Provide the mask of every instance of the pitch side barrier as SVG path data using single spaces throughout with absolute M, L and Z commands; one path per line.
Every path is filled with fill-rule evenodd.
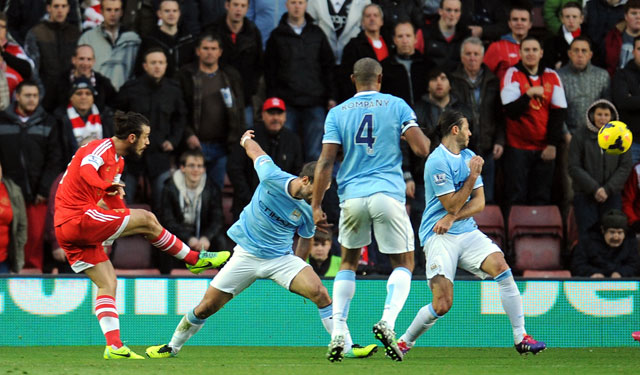
M 612 347 L 636 345 L 629 334 L 640 329 L 640 279 L 573 279 L 516 279 L 522 294 L 527 330 L 550 347 Z M 105 345 L 93 308 L 96 289 L 86 277 L 76 275 L 62 276 L 0 275 L 0 346 L 67 345 Z M 321 325 L 316 305 L 307 300 L 288 292 L 269 280 L 258 280 L 210 319 L 201 331 L 189 341 L 189 345 L 286 346 L 326 346 L 330 338 Z M 123 338 L 130 345 L 150 345 L 166 342 L 182 316 L 199 302 L 210 280 L 199 277 L 125 277 L 118 278 L 117 304 Z M 453 307 L 430 331 L 418 340 L 417 346 L 474 347 L 508 347 L 513 345 L 510 325 L 501 305 L 496 282 L 461 277 L 455 282 Z M 386 279 L 373 276 L 358 279 L 349 315 L 349 323 L 354 341 L 360 343 L 374 343 L 371 326 L 380 319 L 386 295 Z M 408 300 L 396 323 L 396 330 L 401 334 L 408 326 L 419 309 L 430 301 L 431 296 L 423 277 L 415 277 Z M 326 279 L 324 283 L 331 292 L 333 279 Z

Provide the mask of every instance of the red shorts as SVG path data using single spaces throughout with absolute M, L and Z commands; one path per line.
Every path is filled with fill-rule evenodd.
M 56 237 L 60 246 L 65 252 L 68 261 L 75 272 L 81 272 L 109 259 L 103 248 L 103 241 L 109 244 L 119 237 L 129 222 L 130 212 L 128 208 L 122 209 L 105 210 L 99 207 L 95 207 L 86 210 L 83 214 L 76 217 L 55 228 Z

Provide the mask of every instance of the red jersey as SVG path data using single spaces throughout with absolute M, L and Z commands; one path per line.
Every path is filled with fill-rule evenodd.
M 508 145 L 515 148 L 527 150 L 543 150 L 549 143 L 547 139 L 547 128 L 550 108 L 566 108 L 567 104 L 563 87 L 560 78 L 554 70 L 547 68 L 540 74 L 536 76 L 527 75 L 516 66 L 508 69 L 501 83 L 501 99 L 504 106 L 519 99 L 532 86 L 542 86 L 544 90 L 543 98 L 534 98 L 530 100 L 528 109 L 519 119 L 506 118 L 506 140 Z
M 490 44 L 484 56 L 484 64 L 501 80 L 502 80 L 508 68 L 517 64 L 520 60 L 520 44 L 516 43 L 512 38 L 503 39 Z
M 124 158 L 116 154 L 115 145 L 111 138 L 92 141 L 77 150 L 60 182 L 55 200 L 54 226 L 58 226 L 84 213 L 89 209 L 94 208 L 101 199 L 105 198 L 106 190 L 114 183 L 120 182 L 121 174 L 124 168 Z M 115 196 L 107 196 L 109 199 L 107 203 L 110 209 L 121 208 L 125 207 L 123 200 Z

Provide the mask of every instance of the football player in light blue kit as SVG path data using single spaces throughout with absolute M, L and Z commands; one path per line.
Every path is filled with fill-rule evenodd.
M 512 325 L 515 348 L 521 354 L 530 352 L 535 354 L 546 348 L 546 344 L 526 334 L 521 296 L 501 250 L 486 235 L 479 231 L 472 216 L 482 211 L 485 205 L 483 185 L 480 175 L 484 161 L 467 148 L 471 134 L 467 120 L 460 112 L 448 110 L 442 113 L 438 126 L 442 136 L 442 142 L 430 155 L 425 165 L 425 197 L 426 205 L 419 232 L 421 244 L 426 255 L 426 275 L 433 297 L 432 302 L 420 310 L 407 330 L 398 341 L 398 346 L 404 354 L 411 349 L 416 340 L 450 309 L 453 301 L 453 284 L 457 266 L 483 279 L 490 275 L 497 282 L 503 307 Z
M 332 332 L 331 301 L 327 290 L 309 264 L 304 261 L 310 252 L 315 229 L 310 204 L 316 162 L 305 163 L 299 177 L 283 172 L 253 139 L 253 130 L 247 130 L 240 142 L 252 160 L 260 181 L 250 203 L 243 210 L 238 221 L 234 223 L 227 233 L 236 244 L 232 258 L 212 281 L 199 305 L 183 317 L 168 344 L 149 347 L 145 353 L 152 358 L 167 358 L 176 355 L 187 340 L 201 329 L 206 319 L 259 278 L 269 278 L 290 291 L 312 300 L 318 307 L 322 322 L 328 332 Z M 368 356 L 375 352 L 375 344 L 352 352 L 352 357 Z M 293 238 L 296 231 L 299 237 L 295 256 L 292 250 Z
M 402 361 L 402 354 L 397 345 L 394 330 L 395 321 L 409 294 L 414 261 L 413 231 L 405 207 L 405 193 L 406 187 L 401 169 L 402 157 L 400 146 L 401 136 L 406 139 L 414 153 L 425 158 L 429 151 L 429 141 L 417 125 L 415 115 L 411 109 L 401 98 L 379 93 L 383 69 L 375 59 L 363 58 L 355 62 L 352 77 L 357 92 L 355 96 L 331 109 L 326 119 L 322 152 L 316 169 L 312 203 L 314 221 L 318 226 L 326 220 L 321 205 L 324 193 L 329 185 L 334 162 L 339 149 L 343 150 L 344 158 L 337 176 L 338 190 L 341 210 L 338 239 L 342 246 L 342 257 L 340 269 L 335 278 L 333 290 L 333 319 L 334 327 L 326 358 L 333 362 L 342 360 L 343 353 L 349 350 L 349 332 L 346 322 L 350 304 L 355 292 L 355 272 L 360 258 L 361 248 L 371 243 L 371 228 L 372 224 L 381 253 L 389 254 L 393 269 L 387 284 L 387 295 L 381 320 L 373 326 L 374 335 L 384 344 L 388 357 L 398 361 Z

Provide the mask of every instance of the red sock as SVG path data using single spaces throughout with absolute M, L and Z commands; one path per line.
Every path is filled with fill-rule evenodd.
M 107 295 L 100 295 L 96 297 L 95 310 L 96 315 L 99 321 L 100 326 L 105 337 L 107 345 L 109 345 L 117 349 L 123 346 L 120 337 L 119 320 L 119 316 L 116 309 L 114 297 Z
M 191 265 L 195 265 L 199 258 L 199 253 L 192 250 L 173 234 L 163 228 L 163 229 L 160 235 L 150 241 L 152 245 L 169 254 L 177 258 L 182 260 Z

